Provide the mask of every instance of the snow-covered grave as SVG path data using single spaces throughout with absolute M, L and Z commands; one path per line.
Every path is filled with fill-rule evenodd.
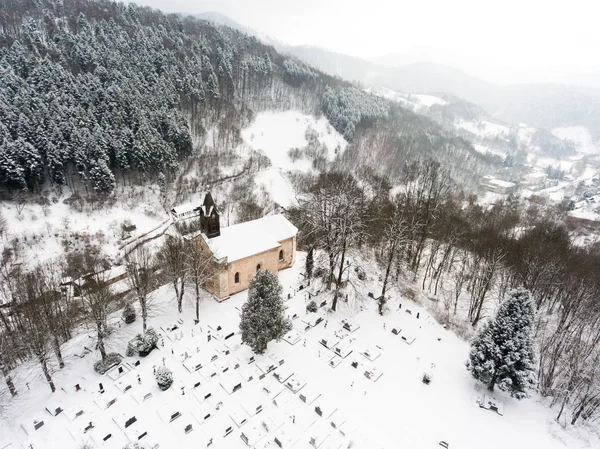
M 262 381 L 259 385 L 263 394 L 265 394 L 270 402 L 272 402 L 285 388 L 285 386 L 281 384 L 273 377 L 269 376 Z
M 349 320 L 342 320 L 342 325 L 343 329 L 347 330 L 347 331 L 352 333 L 356 331 L 361 327 L 357 325 L 356 324 Z
M 200 405 L 209 399 L 214 397 L 213 394 L 215 389 L 215 385 L 202 385 L 192 390 L 194 391 L 192 393 Z
M 106 389 L 103 394 L 99 392 L 94 402 L 101 410 L 106 410 L 118 401 L 119 395 L 117 392 L 111 389 Z
M 172 342 L 178 341 L 180 339 L 179 337 L 181 330 L 181 324 L 177 323 L 178 324 L 171 324 L 159 327 Z
M 308 429 L 308 440 L 310 444 L 315 448 L 319 448 L 332 432 L 334 431 L 328 423 L 324 421 L 318 421 Z
M 363 368 L 363 373 L 366 378 L 374 382 L 375 382 L 380 379 L 383 374 L 376 365 L 372 364 L 366 364 Z
M 329 435 L 325 441 L 321 445 L 318 449 L 341 449 L 345 446 L 347 448 L 349 444 L 344 437 L 338 432 L 333 431 Z
M 49 414 L 53 416 L 57 416 L 63 412 L 63 408 L 61 406 L 58 402 L 58 401 L 53 399 L 46 404 L 45 409 Z
M 292 393 L 289 389 L 285 388 L 282 391 L 273 398 L 273 402 L 277 407 L 281 407 L 286 404 L 294 397 L 294 393 Z
M 223 343 L 226 348 L 233 352 L 238 350 L 242 344 L 241 339 L 241 335 L 236 333 L 232 336 L 228 338 Z
M 278 361 L 273 360 L 272 358 L 267 355 L 258 355 L 256 357 L 255 364 L 265 375 L 276 369 L 279 365 Z
M 117 365 L 108 370 L 105 374 L 107 376 L 112 380 L 114 381 L 126 375 L 131 369 L 131 367 L 126 363 L 121 363 Z
M 234 393 L 242 388 L 243 379 L 237 371 L 230 371 L 220 376 L 219 383 L 224 390 L 229 394 L 233 394 Z
M 210 329 L 213 336 L 216 339 L 224 342 L 229 339 L 235 336 L 236 332 L 233 328 L 222 327 L 221 325 L 213 326 L 209 325 L 208 328 Z
M 291 345 L 294 345 L 300 341 L 302 337 L 300 333 L 296 330 L 292 329 L 284 335 L 283 339 L 288 343 Z
M 164 402 L 157 411 L 158 415 L 163 423 L 167 424 L 172 422 L 176 420 L 182 416 L 182 409 L 180 405 L 179 406 L 176 400 L 172 402 Z
M 317 399 L 321 396 L 321 393 L 317 387 L 313 384 L 309 382 L 298 394 L 298 398 L 308 405 L 311 405 Z
M 222 413 L 217 413 L 211 421 L 207 425 L 215 432 L 216 436 L 220 438 L 224 438 L 229 435 L 234 431 L 235 425 L 231 417 L 226 414 Z
M 339 342 L 339 340 L 335 334 L 333 333 L 335 332 L 330 332 L 323 336 L 319 339 L 319 343 L 325 347 L 325 348 L 330 349 L 334 348 Z
M 213 363 L 209 363 L 206 365 L 198 371 L 202 377 L 206 382 L 208 382 L 213 378 L 219 375 L 220 373 L 220 369 Z
M 121 377 L 114 383 L 117 389 L 123 393 L 128 391 L 138 384 L 138 374 L 134 371 L 129 371 Z
M 34 416 L 29 420 L 21 423 L 21 427 L 26 434 L 30 436 L 44 427 L 46 424 L 43 416 Z
M 282 365 L 286 362 L 285 361 L 284 357 L 279 352 L 271 350 L 267 351 L 267 356 L 275 363 L 276 367 Z
M 409 345 L 412 345 L 416 339 L 412 334 L 405 332 L 403 332 L 403 333 L 400 337 L 402 341 Z
M 273 436 L 273 440 L 279 448 L 283 449 L 287 449 L 292 448 L 299 439 L 302 433 L 299 427 L 291 423 L 287 423 L 281 427 L 274 432 Z
M 330 425 L 335 429 L 339 429 L 346 421 L 346 417 L 341 411 L 337 410 L 328 418 L 329 420 Z
M 215 411 L 214 407 L 208 402 L 204 401 L 198 406 L 192 408 L 191 412 L 194 417 L 198 422 L 201 425 L 205 423 L 208 420 L 214 415 Z
M 126 445 L 129 441 L 127 437 L 118 427 L 113 421 L 102 420 L 94 424 L 94 427 L 88 432 L 96 446 L 100 448 L 120 448 Z
M 312 405 L 314 407 L 314 411 L 320 416 L 325 419 L 329 418 L 337 409 L 337 407 L 334 402 L 329 396 L 322 395 L 316 399 Z
M 240 394 L 239 402 L 241 406 L 246 412 L 249 416 L 253 416 L 259 413 L 263 410 L 264 400 L 264 395 L 252 388 L 248 388 L 241 391 Z
M 232 420 L 238 428 L 246 424 L 250 416 L 248 414 L 239 404 L 235 404 L 229 408 L 229 415 Z
M 374 361 L 381 356 L 382 352 L 382 349 L 378 346 L 372 346 L 368 347 L 367 347 L 360 351 L 361 356 L 362 355 L 370 361 Z
M 195 353 L 185 360 L 184 360 L 182 364 L 190 373 L 201 369 L 206 363 L 206 358 L 203 354 L 199 353 Z
M 500 400 L 499 400 L 494 397 L 484 394 L 480 399 L 479 397 L 478 403 L 480 407 L 497 413 L 502 416 L 504 415 L 504 403 Z
M 290 366 L 288 365 L 284 365 L 282 366 L 281 366 L 273 372 L 273 376 L 281 383 L 283 383 L 289 379 L 294 373 L 294 369 Z
M 341 357 L 341 358 L 345 358 L 353 352 L 352 345 L 349 341 L 349 340 L 346 339 L 339 342 L 333 349 L 334 354 L 335 354 Z
M 89 413 L 86 407 L 78 404 L 68 407 L 64 410 L 64 414 L 70 422 L 74 422 L 81 419 L 87 419 Z M 80 418 L 84 415 L 86 418 Z
M 240 434 L 240 438 L 245 442 L 247 446 L 252 447 L 256 445 L 267 433 L 266 431 L 258 419 L 255 419 L 244 426 Z
M 293 374 L 285 383 L 285 386 L 290 389 L 293 393 L 297 393 L 306 385 L 306 381 L 301 377 L 297 374 Z
M 249 382 L 255 379 L 259 379 L 260 377 L 264 377 L 264 373 L 254 364 L 250 364 L 243 367 L 239 370 L 239 373 L 243 379 L 247 382 Z
M 145 385 L 142 385 L 135 388 L 131 391 L 131 395 L 136 402 L 140 405 L 145 402 L 153 398 L 153 392 L 150 387 Z
M 275 431 L 279 428 L 284 424 L 284 418 L 279 410 L 273 410 L 272 412 L 260 415 L 261 424 L 267 433 L 270 434 Z
M 308 313 L 306 316 L 301 319 L 302 323 L 304 323 L 304 329 L 305 331 L 311 329 L 315 327 L 324 321 L 324 317 L 321 315 L 317 313 Z
M 343 358 L 334 354 L 331 357 L 328 361 L 328 365 L 333 368 L 335 368 L 340 365 L 343 360 Z

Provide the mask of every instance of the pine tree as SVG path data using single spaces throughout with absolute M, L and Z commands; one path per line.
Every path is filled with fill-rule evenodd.
M 467 366 L 474 378 L 485 383 L 492 392 L 496 384 L 500 390 L 509 392 L 514 398 L 521 399 L 527 397 L 526 391 L 532 382 L 532 377 L 534 360 L 532 334 L 532 330 L 535 316 L 535 308 L 529 292 L 523 289 L 518 289 L 510 293 L 509 299 L 501 304 L 494 319 L 489 321 L 485 324 L 472 343 Z
M 286 332 L 291 329 L 291 323 L 284 316 L 285 308 L 281 294 L 282 288 L 277 277 L 268 270 L 259 270 L 249 286 L 248 299 L 242 308 L 240 324 L 240 330 L 243 343 L 251 347 L 255 353 L 264 353 L 270 340 L 280 340 Z
M 314 248 L 310 247 L 308 251 L 305 263 L 306 278 L 310 280 L 312 277 L 313 270 L 314 264 Z

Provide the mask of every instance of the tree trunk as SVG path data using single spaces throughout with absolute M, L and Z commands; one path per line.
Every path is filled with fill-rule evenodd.
M 65 365 L 63 359 L 60 347 L 60 343 L 56 335 L 53 338 L 53 348 L 56 356 L 59 363 L 59 367 L 62 369 Z
M 147 314 L 148 316 L 147 309 L 147 302 L 146 298 L 140 298 L 139 302 L 140 302 L 141 313 L 142 317 L 143 331 L 145 333 L 147 329 Z
M 39 361 L 42 367 L 43 372 L 53 394 L 56 390 L 55 386 L 51 377 L 50 374 L 45 357 L 43 356 L 39 356 Z
M 185 283 L 186 282 L 182 279 L 180 288 L 177 300 L 178 302 L 178 309 L 179 313 L 182 313 L 182 305 L 184 293 Z
M 16 396 L 17 395 L 17 391 L 12 380 L 9 369 L 8 368 L 4 363 L 1 364 L 1 368 L 0 370 L 5 378 L 5 382 L 12 396 Z
M 346 249 L 346 241 L 344 241 L 343 247 L 342 249 L 340 265 L 339 269 L 338 276 L 336 283 L 336 287 L 332 306 L 332 311 L 336 311 L 340 285 L 342 281 L 343 270 L 344 266 Z
M 196 302 L 196 320 L 199 321 L 199 311 L 200 295 L 200 291 L 198 282 L 195 283 Z
M 97 340 L 98 338 L 97 347 L 101 353 L 102 361 L 106 360 L 107 356 L 103 340 L 102 322 L 97 322 Z

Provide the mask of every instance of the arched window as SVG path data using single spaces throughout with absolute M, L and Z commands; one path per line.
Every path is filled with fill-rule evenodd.
M 258 272 L 261 268 L 261 264 L 258 264 L 256 267 L 256 271 Z
M 240 277 L 239 272 L 236 272 L 234 276 L 234 282 L 237 284 L 241 283 L 240 282 Z
M 281 261 L 281 263 L 284 259 L 284 257 L 283 250 L 280 250 L 279 253 L 279 261 Z

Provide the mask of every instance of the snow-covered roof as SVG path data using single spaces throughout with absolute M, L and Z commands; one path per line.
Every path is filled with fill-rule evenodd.
M 198 206 L 190 203 L 186 203 L 186 204 L 179 205 L 172 208 L 172 212 L 175 212 L 175 214 L 179 215 L 194 211 Z
M 484 179 L 487 184 L 505 188 L 515 187 L 515 183 L 487 176 Z
M 590 210 L 578 209 L 571 211 L 567 214 L 574 218 L 582 219 L 592 221 L 600 221 L 600 214 L 597 213 Z
M 280 242 L 293 237 L 297 234 L 297 228 L 290 223 L 283 215 L 279 214 L 223 228 L 220 231 L 220 236 L 209 239 L 203 236 L 216 259 L 221 259 L 227 257 L 229 263 L 276 248 L 280 247 Z

